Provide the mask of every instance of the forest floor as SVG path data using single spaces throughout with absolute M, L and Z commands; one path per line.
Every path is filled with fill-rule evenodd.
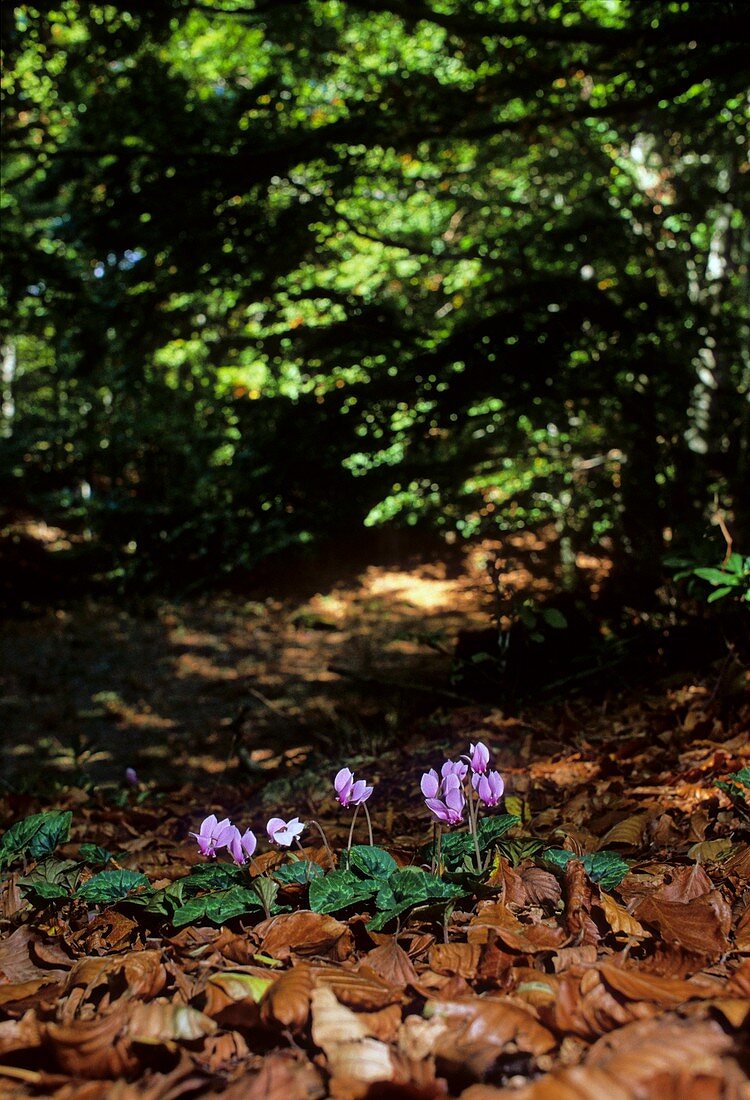
M 0 845 L 0 1094 L 11 1097 L 273 1100 L 375 1097 L 553 1100 L 740 1098 L 748 1093 L 750 994 L 750 838 L 747 788 L 716 786 L 750 764 L 748 678 L 742 670 L 725 693 L 719 665 L 706 661 L 701 672 L 654 669 L 651 675 L 522 701 L 518 707 L 466 699 L 451 677 L 451 656 L 458 631 L 488 626 L 491 604 L 483 561 L 492 548 L 484 545 L 455 560 L 382 561 L 342 580 L 334 569 L 267 582 L 263 590 L 181 602 L 145 601 L 128 611 L 104 600 L 81 601 L 6 624 L 0 643 L 0 726 L 4 758 L 0 826 L 42 811 L 73 812 L 69 838 L 57 813 L 58 850 L 49 853 L 38 838 Z M 221 856 L 211 886 L 189 832 L 211 811 L 261 833 L 271 813 L 320 821 L 341 864 L 351 816 L 332 800 L 332 775 L 345 764 L 375 784 L 371 807 L 378 864 L 371 893 L 352 870 L 339 903 L 313 901 L 314 884 L 285 882 L 280 852 L 262 853 L 251 868 L 280 876 L 273 915 L 220 907 L 250 893 Z M 419 789 L 420 774 L 479 740 L 486 742 L 507 784 L 505 810 L 519 819 L 487 853 L 490 864 L 481 880 L 442 857 L 450 904 L 429 893 L 374 929 L 391 867 L 431 866 L 421 850 L 432 834 Z M 526 537 L 513 547 L 512 584 L 540 601 L 552 588 L 549 544 Z M 308 858 L 330 873 L 329 858 L 310 827 L 303 836 Z M 593 591 L 607 576 L 607 561 L 581 560 Z M 127 898 L 116 897 L 128 873 L 146 875 Z M 137 786 L 123 780 L 128 767 L 138 770 Z

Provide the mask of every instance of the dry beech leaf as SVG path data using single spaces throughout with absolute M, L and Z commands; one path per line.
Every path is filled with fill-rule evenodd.
M 62 1071 L 76 1077 L 99 1080 L 126 1077 L 133 1074 L 139 1066 L 139 1057 L 133 1051 L 127 1034 L 128 1016 L 126 1009 L 122 1007 L 115 1011 L 89 1020 L 77 1020 L 70 1024 L 47 1023 L 43 1033 L 43 1041 L 54 1062 Z
M 200 1057 L 201 1064 L 212 1072 L 230 1069 L 233 1064 L 246 1061 L 250 1056 L 250 1050 L 243 1036 L 236 1031 L 230 1031 L 222 1034 L 211 1035 L 206 1038 Z
M 512 1096 L 513 1100 L 633 1100 L 633 1092 L 625 1084 L 615 1081 L 607 1071 L 593 1068 L 573 1067 L 553 1072 L 528 1087 L 515 1090 L 510 1094 L 508 1090 L 495 1089 L 484 1085 L 474 1085 L 462 1092 L 459 1100 L 498 1100 Z
M 41 1044 L 41 1032 L 39 1023 L 34 1010 L 29 1010 L 19 1020 L 7 1020 L 0 1023 L 0 1057 L 17 1051 L 37 1049 Z
M 389 1047 L 383 1042 L 368 1035 L 366 1022 L 356 1013 L 340 1004 L 332 990 L 321 986 L 312 993 L 312 1036 L 314 1041 L 325 1053 L 332 1076 L 337 1076 L 365 1082 L 390 1080 L 393 1076 L 394 1066 Z
M 321 987 L 313 991 L 311 999 L 312 1023 L 312 1036 L 315 1043 L 328 1055 L 329 1049 L 337 1045 L 344 1039 L 351 1041 L 365 1038 L 368 1034 L 365 1024 L 359 1019 L 358 1014 L 341 1004 L 329 988 Z
M 625 1003 L 607 987 L 596 969 L 582 971 L 575 968 L 559 976 L 558 995 L 553 1005 L 539 1007 L 540 1018 L 558 1033 L 565 1035 L 573 1035 L 589 1041 L 632 1022 L 653 1016 L 656 1011 L 654 1004 L 645 1002 Z
M 750 905 L 743 912 L 737 925 L 734 934 L 735 948 L 738 952 L 745 953 L 750 953 Z
M 214 1095 L 205 1091 L 212 1083 L 211 1079 L 204 1070 L 195 1066 L 189 1058 L 183 1056 L 174 1070 L 167 1074 L 158 1074 L 131 1084 L 121 1080 L 114 1082 L 107 1082 L 100 1100 L 180 1100 L 184 1097 L 190 1100 L 199 1095 L 204 1096 Z M 87 1094 L 74 1091 L 67 1099 L 56 1092 L 54 1100 L 88 1100 Z M 90 1100 L 99 1100 L 98 1096 L 93 1096 Z M 73 1088 L 78 1088 L 78 1082 Z
M 313 986 L 312 969 L 307 963 L 300 963 L 280 976 L 267 991 L 261 1003 L 261 1019 L 266 1026 L 278 1026 L 288 1028 L 292 1031 L 299 1031 L 306 1025 L 309 1015 L 310 998 Z
M 719 1013 L 727 1021 L 730 1026 L 736 1030 L 744 1027 L 750 1013 L 750 998 L 734 998 L 720 997 L 705 1001 L 701 1008 L 708 1007 Z
M 566 971 L 575 966 L 586 965 L 595 963 L 597 959 L 597 948 L 593 945 L 580 945 L 582 946 L 560 948 L 552 959 L 553 967 L 556 974 Z
M 23 983 L 50 976 L 48 972 L 37 966 L 30 956 L 30 947 L 33 937 L 33 933 L 28 925 L 22 925 L 11 934 L 0 941 L 0 981 L 15 983 Z M 56 973 L 51 977 L 58 977 Z
M 733 997 L 750 997 L 750 960 L 745 960 L 733 973 L 726 988 L 726 992 Z
M 263 922 L 255 928 L 255 934 L 261 938 L 261 951 L 279 959 L 286 959 L 293 952 L 299 955 L 312 956 L 327 954 L 333 948 L 342 947 L 334 953 L 337 959 L 346 958 L 351 951 L 352 936 L 347 926 L 331 916 L 303 910 L 279 915 Z
M 593 893 L 592 887 L 582 863 L 577 860 L 570 860 L 566 865 L 564 873 L 565 915 L 566 927 L 575 944 L 597 944 L 601 937 L 590 915 Z
M 470 943 L 488 943 L 493 938 L 492 933 L 502 940 L 505 945 L 513 950 L 531 954 L 557 948 L 566 940 L 565 932 L 556 925 L 552 926 L 544 923 L 524 924 L 501 903 L 490 902 L 480 906 L 478 911 L 470 922 L 467 935 Z
M 597 850 L 607 849 L 615 845 L 623 845 L 634 848 L 640 847 L 648 822 L 647 814 L 637 813 L 615 824 L 600 840 Z
M 327 1055 L 329 1070 L 333 1078 L 342 1078 L 352 1081 L 367 1083 L 392 1081 L 394 1074 L 394 1064 L 390 1046 L 374 1038 L 366 1038 L 355 1042 L 341 1042 Z
M 398 1004 L 393 1004 L 374 1012 L 361 1012 L 357 1014 L 359 1019 L 366 1029 L 368 1036 L 387 1042 L 395 1041 L 402 1021 L 402 1007 Z
M 456 1045 L 481 1044 L 502 1048 L 512 1041 L 519 1050 L 538 1055 L 553 1049 L 557 1044 L 555 1037 L 531 1012 L 508 1000 L 488 997 L 474 997 L 464 1001 L 432 1002 L 425 1011 L 431 1011 L 434 1018 L 444 1021 L 448 1026 L 451 1043 L 455 1039 Z M 445 1056 L 448 1051 L 441 1051 Z
M 616 937 L 621 936 L 628 938 L 646 938 L 649 934 L 633 916 L 610 895 L 600 889 L 599 903 L 612 932 Z
M 713 958 L 718 958 L 729 950 L 728 932 L 731 926 L 731 910 L 719 890 L 712 890 L 684 903 L 665 900 L 649 894 L 638 906 L 635 913 L 642 923 L 654 925 L 664 940 L 678 944 L 690 951 L 706 954 Z
M 188 1006 L 158 1001 L 134 1005 L 131 1013 L 128 1028 L 128 1035 L 132 1041 L 148 1044 L 157 1044 L 178 1041 L 191 1041 L 214 1033 L 217 1028 L 216 1022 L 196 1009 Z
M 366 964 L 372 971 L 390 985 L 403 990 L 407 985 L 412 985 L 418 981 L 417 973 L 409 956 L 398 943 L 395 937 L 388 937 L 386 942 L 382 942 L 365 956 Z
M 712 891 L 714 887 L 712 881 L 698 862 L 689 867 L 680 867 L 670 868 L 667 881 L 649 896 L 668 902 L 687 903 Z
M 126 995 L 133 998 L 148 1000 L 157 996 L 165 988 L 167 977 L 166 970 L 161 959 L 161 952 L 154 950 L 147 950 L 114 957 L 93 957 L 80 959 L 70 971 L 65 984 L 66 993 L 76 987 L 85 987 L 87 999 L 100 984 L 106 984 L 114 996 Z
M 733 849 L 733 845 L 732 841 L 725 838 L 699 842 L 695 844 L 688 850 L 687 854 L 689 858 L 695 860 L 700 864 L 722 861 L 729 856 Z
M 521 869 L 521 877 L 529 902 L 534 905 L 550 904 L 555 905 L 560 901 L 562 894 L 560 885 L 554 874 L 532 864 Z
M 264 1056 L 260 1071 L 253 1075 L 244 1075 L 226 1090 L 220 1093 L 221 1100 L 319 1100 L 326 1095 L 327 1090 L 324 1086 L 319 1071 L 309 1062 L 299 1060 L 285 1052 L 276 1052 Z
M 0 1007 L 8 1013 L 14 1006 L 33 998 L 39 991 L 51 986 L 58 988 L 54 978 L 38 977 L 31 980 L 0 985 Z M 50 996 L 54 995 L 50 989 Z
M 449 975 L 454 974 L 464 978 L 471 979 L 476 976 L 480 960 L 481 946 L 476 943 L 450 943 L 446 944 L 435 944 L 429 951 L 429 965 L 436 972 Z
M 386 982 L 363 964 L 357 971 L 327 966 L 316 967 L 312 972 L 315 987 L 324 985 L 332 989 L 339 1001 L 352 1008 L 371 1011 L 384 1007 L 389 1004 L 400 1002 L 403 998 L 402 991 Z
M 664 1006 L 674 1006 L 692 999 L 714 997 L 721 993 L 722 987 L 719 983 L 712 981 L 702 984 L 692 981 L 661 977 L 648 972 L 622 968 L 611 963 L 603 963 L 598 968 L 600 974 L 608 986 L 629 1000 L 638 1001 L 652 1001 Z

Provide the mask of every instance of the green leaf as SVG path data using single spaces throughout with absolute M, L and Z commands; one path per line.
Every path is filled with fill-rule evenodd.
M 251 890 L 260 902 L 265 912 L 270 913 L 276 901 L 280 887 L 278 883 L 266 875 L 259 875 L 253 882 Z
M 228 863 L 213 862 L 195 865 L 189 875 L 182 879 L 188 892 L 211 891 L 228 889 L 235 885 L 240 885 L 247 880 L 247 870 L 242 866 Z
M 320 913 L 328 913 L 335 912 L 371 898 L 377 890 L 377 883 L 359 878 L 348 870 L 337 870 L 315 879 L 309 886 L 309 904 L 312 911 Z
M 401 869 L 389 876 L 388 882 L 381 887 L 376 897 L 376 904 L 381 911 L 368 924 L 368 929 L 376 931 L 409 910 L 418 907 L 452 904 L 456 898 L 462 896 L 465 892 L 461 887 L 448 882 L 419 868 L 410 867 Z
M 39 860 L 49 855 L 60 844 L 66 842 L 69 836 L 72 813 L 68 811 L 51 811 L 30 816 L 14 824 L 6 832 L 0 842 L 0 869 L 21 856 Z
M 567 628 L 568 624 L 566 617 L 556 608 L 547 608 L 542 611 L 542 616 L 547 625 L 554 629 L 563 629 Z
M 96 865 L 105 865 L 112 861 L 113 856 L 107 849 L 95 844 L 85 843 L 80 845 L 79 854 L 79 859 L 83 862 Z
M 713 585 L 728 585 L 733 586 L 740 582 L 738 578 L 722 569 L 707 567 L 700 567 L 693 570 L 693 574 L 697 577 L 704 580 Z
M 176 927 L 207 921 L 218 925 L 236 917 L 256 912 L 262 911 L 262 906 L 256 893 L 252 890 L 239 886 L 234 886 L 229 889 L 208 894 L 192 899 L 175 911 L 171 922 Z
M 55 900 L 70 897 L 70 889 L 61 883 L 49 882 L 40 878 L 39 880 L 29 880 L 23 883 L 19 881 L 18 885 L 22 888 L 25 896 L 30 893 L 35 895 L 42 900 Z
M 477 832 L 480 850 L 484 851 L 493 844 L 510 829 L 521 824 L 520 818 L 508 813 L 482 817 L 478 823 Z
M 398 869 L 395 859 L 385 850 L 377 846 L 359 845 L 352 847 L 348 853 L 348 865 L 350 869 L 358 872 L 366 878 L 385 878 Z
M 715 602 L 733 593 L 734 589 L 730 586 L 724 586 L 716 589 L 708 595 L 706 602 L 711 603 Z
M 516 868 L 523 860 L 535 856 L 544 846 L 544 842 L 535 838 L 522 837 L 501 841 L 498 845 L 499 852 Z
M 139 872 L 125 869 L 114 869 L 101 872 L 95 875 L 77 890 L 76 896 L 90 903 L 103 904 L 109 905 L 122 900 L 135 890 L 150 885 L 146 876 Z
M 628 872 L 630 867 L 618 853 L 611 851 L 601 851 L 584 857 L 583 861 L 584 867 L 591 880 L 601 886 L 608 891 L 617 887 Z
M 568 862 L 575 859 L 580 859 L 588 876 L 594 883 L 601 884 L 606 891 L 617 887 L 629 870 L 629 866 L 617 852 L 603 851 L 579 857 L 573 853 L 562 849 L 548 849 L 543 856 L 544 862 L 556 869 L 564 869 Z
M 284 864 L 273 871 L 273 878 L 283 885 L 306 885 L 314 879 L 321 877 L 324 873 L 323 869 L 319 864 L 312 861 L 300 859 L 294 862 Z

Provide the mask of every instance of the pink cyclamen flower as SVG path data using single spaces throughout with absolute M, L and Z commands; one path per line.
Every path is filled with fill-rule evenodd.
M 126 783 L 131 786 L 137 786 L 139 782 L 138 776 L 136 770 L 132 767 L 126 767 L 124 774 L 124 778 Z
M 462 823 L 465 799 L 461 784 L 456 775 L 449 775 L 444 782 L 443 798 L 427 797 L 425 803 L 435 819 L 441 824 L 454 825 Z
M 466 777 L 468 770 L 468 765 L 460 760 L 456 761 L 446 760 L 441 769 L 441 775 L 444 782 L 449 775 L 455 775 L 462 782 Z
M 474 775 L 472 783 L 482 802 L 488 807 L 493 807 L 497 805 L 503 796 L 504 788 L 504 782 L 499 772 L 495 771 L 490 771 L 485 775 Z
M 489 765 L 490 755 L 488 748 L 481 741 L 476 744 L 470 744 L 469 754 L 467 758 L 471 766 L 472 770 L 475 774 L 484 774 L 487 770 Z
M 218 849 L 225 847 L 231 838 L 233 826 L 228 818 L 218 821 L 215 814 L 210 814 L 202 823 L 198 833 L 191 832 L 189 835 L 195 838 L 197 842 L 202 855 L 208 858 L 214 858 Z
M 251 858 L 257 846 L 257 841 L 255 836 L 250 829 L 247 829 L 244 834 L 240 834 L 239 830 L 236 826 L 232 826 L 226 843 L 226 847 L 236 864 L 243 865 L 247 859 Z
M 342 807 L 362 805 L 372 794 L 373 787 L 367 785 L 364 780 L 354 781 L 353 773 L 347 768 L 342 768 L 334 778 L 334 786 L 337 800 Z
M 296 817 L 286 822 L 280 818 L 270 818 L 267 824 L 267 834 L 270 842 L 283 847 L 289 847 L 301 834 L 305 827 L 304 823 L 302 823 Z
M 431 769 L 422 775 L 420 783 L 420 788 L 425 799 L 437 797 L 440 790 L 441 784 L 440 779 L 435 769 Z

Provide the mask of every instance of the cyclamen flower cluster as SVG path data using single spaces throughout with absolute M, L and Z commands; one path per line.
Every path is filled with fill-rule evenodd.
M 487 808 L 495 807 L 503 796 L 504 782 L 499 772 L 489 769 L 490 757 L 489 749 L 481 742 L 470 745 L 469 753 L 457 761 L 448 760 L 442 765 L 440 775 L 432 768 L 422 776 L 420 786 L 426 805 L 437 823 L 450 826 L 458 825 L 463 822 L 467 801 L 466 779 L 471 769 L 470 788 Z
M 253 856 L 257 846 L 257 838 L 249 828 L 243 834 L 227 817 L 220 821 L 215 814 L 211 814 L 202 821 L 199 831 L 190 833 L 196 840 L 201 853 L 206 858 L 215 858 L 218 851 L 226 849 L 236 864 L 242 865 Z M 342 768 L 336 775 L 333 782 L 335 798 L 342 807 L 354 807 L 355 811 L 368 800 L 374 789 L 363 780 L 355 781 L 354 776 L 349 768 Z M 267 821 L 266 832 L 269 842 L 276 847 L 289 847 L 296 842 L 299 846 L 299 838 L 306 826 L 297 816 L 286 821 L 279 817 L 272 817 Z M 325 835 L 317 821 L 310 822 L 321 834 L 324 844 L 329 847 Z M 368 826 L 372 832 L 368 816 Z
M 193 832 L 189 835 L 195 838 L 202 855 L 208 858 L 215 858 L 219 850 L 226 849 L 236 864 L 242 865 L 252 857 L 257 847 L 257 837 L 248 827 L 241 835 L 239 828 L 232 824 L 229 818 L 218 821 L 215 814 L 210 814 L 202 823 L 198 833 Z M 269 841 L 277 846 L 289 847 L 303 831 L 305 826 L 297 817 L 286 822 L 280 818 L 270 818 L 266 828 Z

